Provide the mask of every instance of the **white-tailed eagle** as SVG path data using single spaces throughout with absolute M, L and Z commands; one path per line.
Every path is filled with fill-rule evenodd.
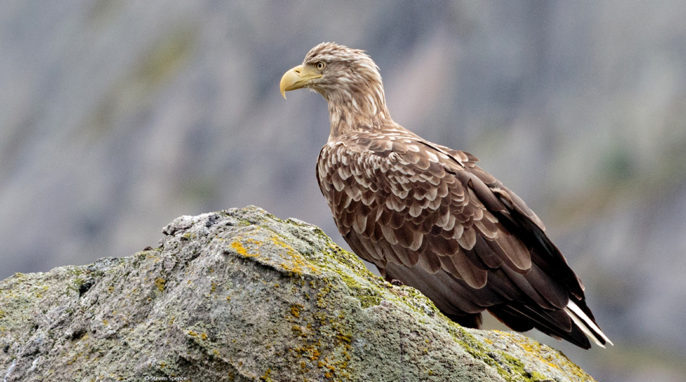
M 611 342 L 599 327 L 586 303 L 582 284 L 558 249 L 547 236 L 542 222 L 519 197 L 491 175 L 476 165 L 477 159 L 471 154 L 427 141 L 393 121 L 386 106 L 382 81 L 377 65 L 363 51 L 332 43 L 321 43 L 308 52 L 302 64 L 287 71 L 280 81 L 280 92 L 309 87 L 327 99 L 330 118 L 330 136 L 320 153 L 316 169 L 319 185 L 330 206 L 336 224 L 342 235 L 357 255 L 377 266 L 381 274 L 389 281 L 396 280 L 416 288 L 432 300 L 445 315 L 464 326 L 478 328 L 481 323 L 481 312 L 487 310 L 513 330 L 524 331 L 535 328 L 556 338 L 562 338 L 583 348 L 590 348 L 589 338 L 601 346 Z

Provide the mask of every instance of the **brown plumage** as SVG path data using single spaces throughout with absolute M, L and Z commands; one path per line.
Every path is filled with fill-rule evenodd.
M 554 337 L 565 339 L 583 348 L 590 348 L 589 338 L 601 346 L 611 341 L 601 332 L 585 300 L 583 286 L 558 249 L 546 235 L 542 222 L 520 198 L 492 176 L 476 165 L 477 159 L 469 153 L 448 148 L 425 140 L 393 121 L 386 106 L 382 81 L 376 64 L 362 51 L 331 43 L 321 43 L 308 52 L 302 64 L 286 72 L 281 81 L 281 92 L 306 87 L 320 93 L 328 102 L 331 126 L 328 142 L 321 150 L 317 166 L 317 176 L 320 188 L 330 207 L 339 230 L 356 254 L 375 265 L 387 280 L 398 280 L 419 290 L 431 299 L 446 316 L 463 325 L 478 328 L 481 322 L 481 312 L 487 310 L 514 330 L 523 331 L 536 328 Z

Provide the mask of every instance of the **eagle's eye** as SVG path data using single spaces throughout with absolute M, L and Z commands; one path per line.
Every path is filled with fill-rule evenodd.
M 325 66 L 326 68 L 326 63 L 322 61 L 320 61 L 316 63 L 316 68 L 320 71 L 324 70 Z

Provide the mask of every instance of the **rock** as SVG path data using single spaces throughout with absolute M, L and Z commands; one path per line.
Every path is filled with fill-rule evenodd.
M 59 267 L 46 273 L 17 274 L 0 282 L 0 374 L 5 381 L 69 380 L 90 381 L 147 380 L 156 381 L 488 381 L 580 381 L 593 379 L 559 352 L 516 333 L 464 329 L 441 315 L 431 302 L 411 287 L 391 285 L 369 272 L 355 255 L 344 251 L 316 227 L 294 219 L 281 220 L 254 206 L 201 215 L 178 217 L 166 227 L 159 246 L 125 258 L 103 258 L 91 265 Z

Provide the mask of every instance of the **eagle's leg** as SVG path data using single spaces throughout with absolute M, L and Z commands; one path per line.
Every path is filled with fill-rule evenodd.
M 385 267 L 381 267 L 377 265 L 377 268 L 380 274 L 386 281 L 395 286 L 401 286 L 405 285 L 402 281 L 391 276 L 387 273 Z

